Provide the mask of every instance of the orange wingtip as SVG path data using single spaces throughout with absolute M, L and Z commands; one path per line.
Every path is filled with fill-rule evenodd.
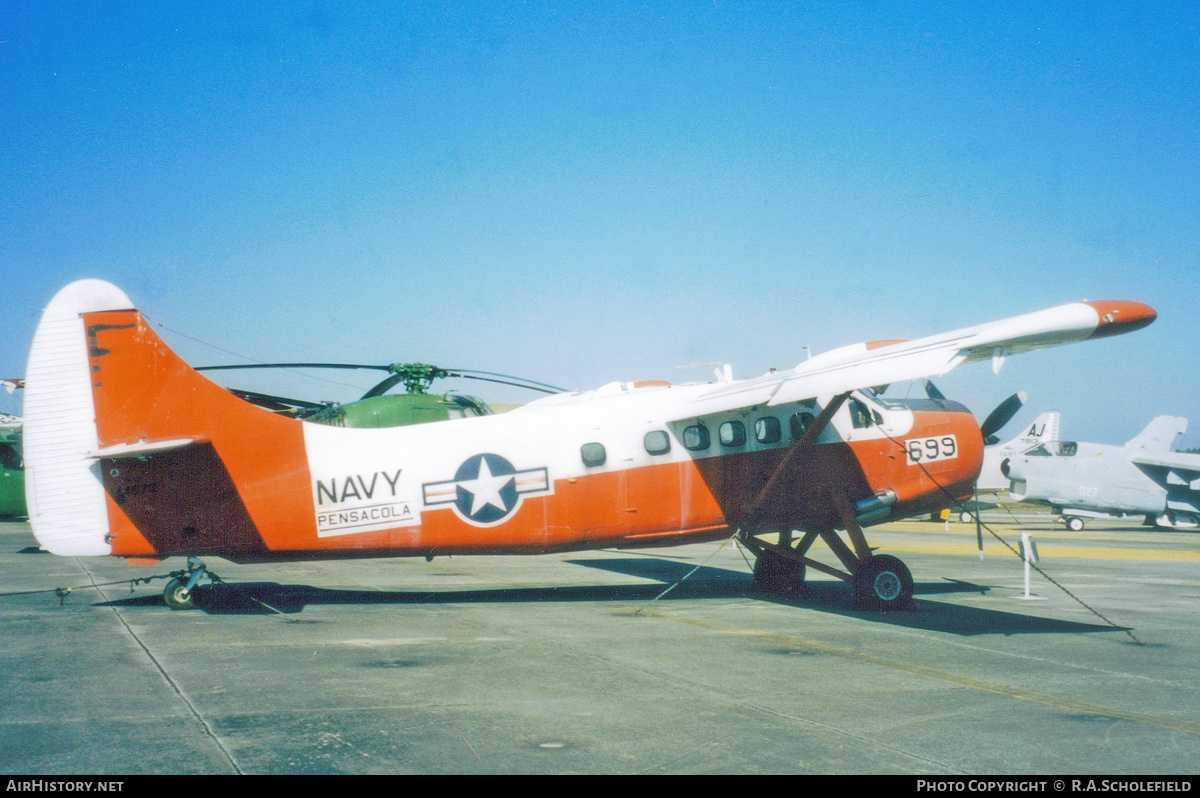
M 1088 338 L 1094 339 L 1122 334 L 1140 329 L 1147 326 L 1157 318 L 1156 310 L 1147 305 L 1133 301 L 1121 300 L 1101 300 L 1084 302 L 1096 311 L 1099 318 L 1097 328 Z

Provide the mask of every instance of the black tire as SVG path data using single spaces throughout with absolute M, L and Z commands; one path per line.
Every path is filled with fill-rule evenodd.
M 1079 532 L 1083 530 L 1085 526 L 1085 522 L 1082 518 L 1074 516 L 1068 516 L 1065 520 L 1066 525 L 1069 530 L 1075 532 Z
M 163 594 L 164 601 L 171 610 L 189 610 L 195 607 L 194 593 L 187 590 L 187 581 L 177 577 L 170 580 L 164 589 Z
M 783 594 L 797 592 L 803 588 L 805 575 L 805 565 L 764 550 L 756 560 L 754 568 L 754 585 L 756 589 L 773 594 Z
M 889 555 L 876 555 L 860 562 L 858 569 L 854 576 L 855 602 L 859 608 L 874 610 L 890 610 L 907 608 L 911 605 L 913 592 L 913 580 L 910 571 L 900 559 Z

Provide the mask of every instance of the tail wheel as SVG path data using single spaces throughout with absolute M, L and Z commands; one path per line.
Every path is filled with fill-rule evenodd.
M 164 602 L 171 610 L 186 610 L 194 608 L 195 604 L 193 593 L 187 589 L 187 581 L 177 577 L 169 581 L 163 591 Z
M 910 571 L 898 558 L 888 555 L 876 555 L 861 561 L 854 577 L 855 599 L 857 606 L 864 609 L 890 610 L 907 607 L 911 603 L 913 592 L 913 581 Z

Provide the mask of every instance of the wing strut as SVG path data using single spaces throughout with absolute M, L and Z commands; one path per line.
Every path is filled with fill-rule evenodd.
M 911 600 L 913 587 L 911 573 L 901 561 L 889 555 L 874 555 L 867 541 L 859 519 L 869 517 L 868 508 L 885 510 L 895 499 L 894 493 L 887 499 L 882 494 L 854 505 L 837 485 L 825 485 L 826 498 L 836 510 L 851 545 L 843 541 L 834 527 L 806 531 L 797 545 L 793 547 L 791 530 L 778 531 L 778 543 L 771 543 L 755 536 L 754 526 L 759 519 L 762 507 L 795 457 L 812 445 L 850 395 L 846 392 L 835 396 L 785 456 L 743 513 L 743 519 L 735 538 L 757 556 L 754 571 L 755 585 L 772 592 L 790 592 L 803 586 L 805 568 L 809 567 L 853 584 L 857 606 L 871 609 L 889 609 L 906 607 Z M 824 541 L 847 571 L 840 570 L 808 557 L 808 551 L 818 538 Z

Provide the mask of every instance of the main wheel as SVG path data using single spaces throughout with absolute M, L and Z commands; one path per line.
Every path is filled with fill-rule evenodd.
M 967 511 L 961 511 L 959 518 L 960 522 L 965 523 L 969 523 L 974 521 L 974 515 Z
M 780 594 L 798 591 L 804 586 L 805 568 L 804 564 L 780 556 L 764 550 L 756 560 L 754 568 L 754 584 L 756 588 L 765 592 Z
M 193 593 L 187 589 L 187 583 L 184 579 L 176 577 L 170 580 L 164 589 L 163 594 L 164 601 L 171 610 L 186 610 L 194 608 L 195 604 Z
M 1085 523 L 1082 518 L 1074 516 L 1069 516 L 1064 520 L 1068 529 L 1074 532 L 1078 532 L 1084 530 Z
M 876 555 L 861 561 L 854 576 L 855 600 L 857 606 L 864 609 L 892 610 L 906 607 L 911 603 L 913 592 L 913 581 L 910 571 L 898 558 L 888 555 Z

